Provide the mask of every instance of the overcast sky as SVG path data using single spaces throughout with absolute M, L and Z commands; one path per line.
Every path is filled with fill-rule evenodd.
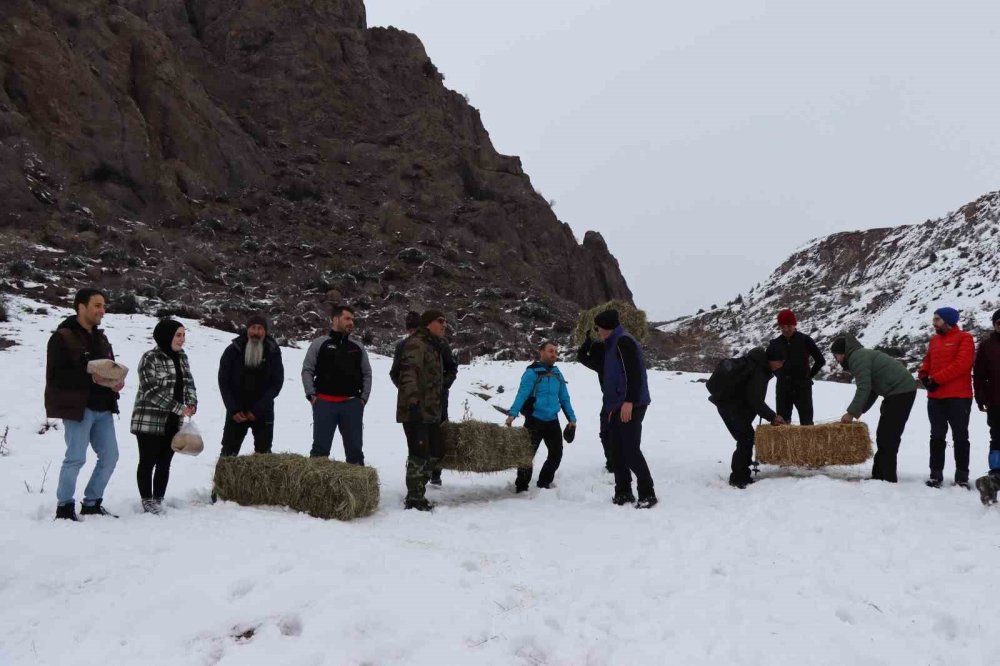
M 734 297 L 765 278 L 788 254 L 809 240 L 838 231 L 922 222 L 953 210 L 1000 185 L 1000 3 L 995 0 L 824 0 L 712 0 L 700 3 L 665 0 L 367 0 L 369 26 L 392 25 L 418 35 L 450 88 L 469 95 L 500 153 L 519 155 L 536 189 L 556 202 L 555 213 L 582 238 L 585 230 L 600 230 L 619 261 L 638 302 L 655 320 L 678 316 Z

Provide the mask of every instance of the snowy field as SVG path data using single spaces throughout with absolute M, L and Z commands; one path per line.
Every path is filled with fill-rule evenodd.
M 575 364 L 562 364 L 581 423 L 577 440 L 568 446 L 554 488 L 514 496 L 512 475 L 466 476 L 445 472 L 443 488 L 427 491 L 438 508 L 431 514 L 403 510 L 405 443 L 394 417 L 395 393 L 388 378 L 389 359 L 374 356 L 375 388 L 366 414 L 365 455 L 382 479 L 382 503 L 377 515 L 351 523 L 327 522 L 287 511 L 207 502 L 224 413 L 216 384 L 217 361 L 232 335 L 190 325 L 187 346 L 201 401 L 197 421 L 206 435 L 206 452 L 197 458 L 175 456 L 164 518 L 141 514 L 135 482 L 137 447 L 128 430 L 138 358 L 151 344 L 152 318 L 107 315 L 104 326 L 120 360 L 132 369 L 117 425 L 121 458 L 104 500 L 122 519 L 90 518 L 79 524 L 54 521 L 56 480 L 64 450 L 62 427 L 40 434 L 43 424 L 44 349 L 49 334 L 67 313 L 25 314 L 26 301 L 12 300 L 13 321 L 0 330 L 20 344 L 0 353 L 0 430 L 9 425 L 9 455 L 0 459 L 0 665 L 92 666 L 221 665 L 628 665 L 999 664 L 1000 642 L 994 600 L 1000 556 L 1000 512 L 982 507 L 975 491 L 925 488 L 928 426 L 921 392 L 901 446 L 899 485 L 863 481 L 869 466 L 836 469 L 824 474 L 764 468 L 759 482 L 742 493 L 725 485 L 733 443 L 694 375 L 650 372 L 653 403 L 645 421 L 644 446 L 661 503 L 649 512 L 611 505 L 612 477 L 604 473 L 596 425 L 599 396 L 595 374 Z M 462 367 L 451 400 L 452 418 L 462 417 L 464 400 L 475 417 L 502 422 L 492 403 L 508 406 L 524 363 L 486 363 Z M 285 349 L 286 386 L 278 401 L 275 451 L 309 452 L 311 415 L 297 377 L 305 349 Z M 817 419 L 839 418 L 853 393 L 849 386 L 819 383 L 816 388 Z M 973 477 L 985 471 L 988 448 L 984 416 L 973 413 Z M 77 485 L 78 502 L 93 465 L 92 453 Z M 51 465 L 43 493 L 38 493 L 46 465 Z M 495 394 L 488 403 L 468 392 Z M 343 460 L 339 436 L 333 450 Z M 950 449 L 946 480 L 953 471 Z

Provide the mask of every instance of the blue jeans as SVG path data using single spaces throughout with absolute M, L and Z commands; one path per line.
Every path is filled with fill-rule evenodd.
M 97 412 L 86 408 L 82 421 L 63 420 L 64 433 L 66 444 L 66 455 L 61 466 L 56 494 L 58 505 L 73 504 L 77 480 L 80 470 L 86 461 L 86 455 L 88 444 L 93 448 L 97 456 L 97 462 L 90 479 L 85 489 L 83 503 L 89 506 L 102 499 L 104 491 L 115 469 L 119 455 L 114 425 L 113 414 L 109 411 Z
M 338 403 L 317 399 L 313 407 L 313 441 L 310 457 L 329 457 L 335 432 L 339 428 L 343 440 L 346 462 L 364 466 L 363 445 L 363 423 L 364 403 L 357 398 Z

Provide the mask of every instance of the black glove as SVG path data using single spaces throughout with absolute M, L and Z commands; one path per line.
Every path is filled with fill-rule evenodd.
M 939 389 L 941 387 L 931 377 L 927 376 L 921 380 L 924 387 L 926 388 L 928 392 L 933 392 Z

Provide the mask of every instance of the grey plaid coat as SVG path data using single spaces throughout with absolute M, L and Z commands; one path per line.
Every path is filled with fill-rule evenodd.
M 176 374 L 173 360 L 159 348 L 155 348 L 142 355 L 138 370 L 139 384 L 131 420 L 131 434 L 166 434 L 167 419 L 171 413 L 179 416 L 186 405 L 197 406 L 197 395 L 187 356 L 183 350 L 179 352 L 181 371 L 184 377 L 184 402 L 180 403 L 174 400 L 174 389 Z

